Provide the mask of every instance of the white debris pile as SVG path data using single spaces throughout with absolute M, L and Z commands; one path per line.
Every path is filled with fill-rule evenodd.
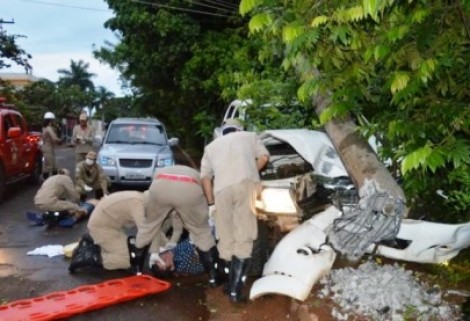
M 334 270 L 320 281 L 324 286 L 320 293 L 320 297 L 330 296 L 339 307 L 332 310 L 332 316 L 337 320 L 348 320 L 349 315 L 365 315 L 371 320 L 392 321 L 401 321 L 409 318 L 411 313 L 419 321 L 438 320 L 456 320 L 459 313 L 459 307 L 450 305 L 443 300 L 441 291 L 436 287 L 427 288 L 413 277 L 412 271 L 406 270 L 397 264 L 391 265 L 379 265 L 369 260 L 356 269 L 346 268 Z

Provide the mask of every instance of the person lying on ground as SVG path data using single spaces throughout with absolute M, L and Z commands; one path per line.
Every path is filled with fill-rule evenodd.
M 69 271 L 73 273 L 78 269 L 90 267 L 102 267 L 109 270 L 124 269 L 139 273 L 143 272 L 145 259 L 150 246 L 150 256 L 147 264 L 152 267 L 158 259 L 161 247 L 166 248 L 161 240 L 164 232 L 162 228 L 164 222 L 172 211 L 176 211 L 181 218 L 184 228 L 191 234 L 204 267 L 209 274 L 209 284 L 213 286 L 217 285 L 217 272 L 216 268 L 218 257 L 215 245 L 215 240 L 208 223 L 208 209 L 199 180 L 199 173 L 194 169 L 184 166 L 177 165 L 158 169 L 155 178 L 148 191 L 143 192 L 131 191 L 116 192 L 104 198 L 95 209 L 88 223 L 89 233 L 84 235 L 73 253 Z M 128 235 L 128 230 L 133 227 L 137 229 L 136 238 Z
M 164 249 L 158 254 L 158 258 L 152 266 L 151 270 L 155 277 L 164 279 L 176 276 L 182 276 L 199 274 L 204 272 L 204 268 L 199 257 L 196 247 L 190 238 L 182 238 L 176 245 L 176 246 L 170 249 Z

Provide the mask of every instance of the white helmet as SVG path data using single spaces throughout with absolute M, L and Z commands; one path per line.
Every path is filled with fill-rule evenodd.
M 51 112 L 46 112 L 44 116 L 44 119 L 55 119 L 55 115 Z

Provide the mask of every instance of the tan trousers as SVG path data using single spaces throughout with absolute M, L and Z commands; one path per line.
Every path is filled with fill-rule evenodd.
M 53 149 L 51 150 L 43 150 L 44 161 L 43 164 L 43 173 L 49 173 L 49 174 L 53 171 L 57 169 L 55 155 L 55 150 Z
M 72 214 L 76 211 L 80 210 L 80 207 L 75 203 L 63 200 L 57 200 L 47 204 L 37 204 L 35 205 L 38 210 L 43 211 L 62 211 L 66 210 L 70 212 Z
M 149 196 L 146 214 L 149 223 L 139 230 L 139 234 L 137 238 L 137 247 L 141 241 L 144 244 L 148 244 L 147 241 L 153 241 L 150 248 L 151 253 L 159 253 L 159 247 L 164 244 L 157 244 L 159 239 L 154 239 L 155 236 L 160 234 L 164 220 L 173 209 L 180 215 L 183 225 L 189 232 L 192 240 L 199 249 L 203 251 L 207 251 L 215 245 L 215 239 L 212 234 L 208 221 L 208 207 L 200 185 L 192 182 L 186 182 L 174 181 L 163 179 L 155 179 L 149 189 Z
M 215 218 L 215 224 L 218 241 L 217 247 L 221 258 L 227 261 L 231 261 L 233 255 L 242 260 L 251 257 L 253 248 L 253 244 L 257 237 L 258 232 L 257 225 L 257 219 L 252 210 L 256 195 L 255 183 L 248 181 L 243 182 L 227 187 L 215 195 L 215 205 L 216 209 Z
M 128 235 L 124 229 L 117 229 L 113 227 L 106 226 L 102 224 L 98 226 L 92 225 L 89 224 L 89 232 L 95 243 L 101 246 L 102 263 L 104 268 L 109 270 L 122 269 L 127 269 L 131 267 L 130 261 L 130 257 L 127 243 Z

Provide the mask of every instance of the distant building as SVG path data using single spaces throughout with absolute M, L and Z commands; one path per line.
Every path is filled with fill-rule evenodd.
M 9 82 L 13 86 L 20 89 L 25 87 L 41 79 L 30 74 L 22 73 L 0 73 L 0 79 L 6 82 Z

